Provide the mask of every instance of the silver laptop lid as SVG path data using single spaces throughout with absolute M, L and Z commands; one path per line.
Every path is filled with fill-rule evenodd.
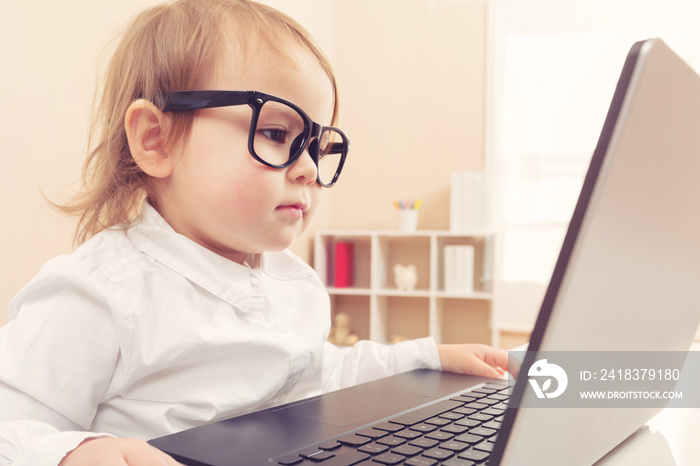
M 534 351 L 687 351 L 700 321 L 700 77 L 661 40 L 652 39 L 634 44 L 625 64 L 535 327 L 524 367 L 532 365 Z M 648 421 L 660 408 L 631 409 L 623 408 L 580 409 L 521 408 L 508 410 L 490 464 L 591 465 Z M 527 376 L 518 378 L 511 404 L 533 394 L 527 389 Z

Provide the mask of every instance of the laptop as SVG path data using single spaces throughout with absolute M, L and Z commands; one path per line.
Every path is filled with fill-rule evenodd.
M 627 57 L 534 328 L 522 368 L 531 367 L 538 355 L 553 351 L 578 352 L 687 351 L 700 322 L 700 158 L 700 78 L 659 38 L 635 43 Z M 526 371 L 522 370 L 511 388 L 505 381 L 426 370 L 417 370 L 155 439 L 148 442 L 186 465 L 313 465 L 388 464 L 425 465 L 592 465 L 645 424 L 662 407 L 582 409 L 578 408 L 540 409 L 518 407 L 525 398 L 532 395 Z

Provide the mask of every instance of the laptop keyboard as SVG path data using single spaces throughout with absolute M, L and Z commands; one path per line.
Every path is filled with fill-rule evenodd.
M 354 432 L 274 460 L 280 465 L 348 466 L 353 465 L 462 466 L 483 465 L 487 464 L 508 403 L 509 389 L 506 383 L 489 383 L 464 393 L 372 425 Z

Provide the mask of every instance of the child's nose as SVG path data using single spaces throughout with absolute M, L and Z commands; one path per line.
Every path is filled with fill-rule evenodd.
M 315 183 L 317 179 L 317 167 L 309 152 L 308 146 L 295 163 L 288 168 L 288 177 L 293 181 L 308 184 Z

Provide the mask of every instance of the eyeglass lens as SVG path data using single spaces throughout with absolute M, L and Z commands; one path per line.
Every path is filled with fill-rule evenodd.
M 282 103 L 274 101 L 266 101 L 260 110 L 254 134 L 253 149 L 256 155 L 267 163 L 280 166 L 285 165 L 291 158 L 295 158 L 305 143 L 304 120 L 296 110 Z M 324 184 L 331 184 L 339 168 L 342 158 L 344 140 L 338 132 L 327 128 L 321 135 L 318 141 L 312 141 L 309 147 L 309 151 L 319 150 L 318 174 L 319 180 Z
M 331 184 L 340 168 L 345 145 L 345 143 L 342 135 L 333 129 L 326 129 L 321 135 L 319 142 L 319 151 L 318 176 L 322 183 L 327 184 Z

